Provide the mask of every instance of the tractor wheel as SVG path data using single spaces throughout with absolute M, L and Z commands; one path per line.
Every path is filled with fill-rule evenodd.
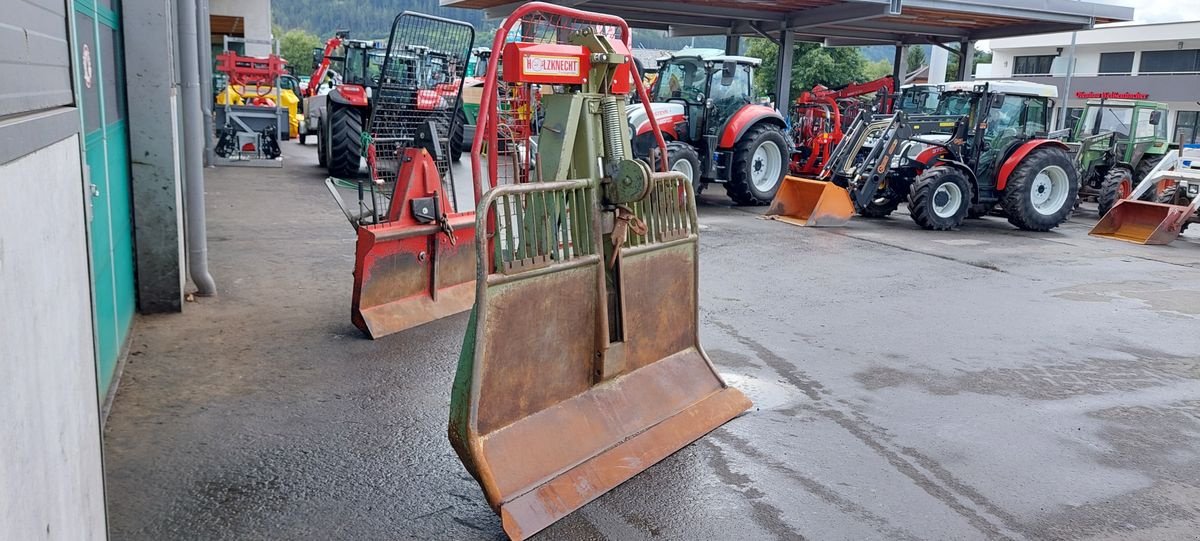
M 870 218 L 884 218 L 888 216 L 897 209 L 901 201 L 896 198 L 876 198 L 865 206 L 859 207 L 856 204 L 856 211 L 859 216 Z
M 689 144 L 673 141 L 667 143 L 668 170 L 682 172 L 689 178 L 695 195 L 700 195 L 702 188 L 702 182 L 700 174 L 700 162 L 698 154 Z
M 728 196 L 736 203 L 742 205 L 761 205 L 769 203 L 774 197 L 786 172 L 785 153 L 788 145 L 781 129 L 773 125 L 763 123 L 747 132 L 734 148 L 730 178 L 725 185 Z
M 1073 162 L 1065 150 L 1055 147 L 1043 147 L 1035 149 L 1025 156 L 1008 178 L 1007 185 L 1002 196 L 1001 204 L 1007 215 L 1009 222 L 1020 229 L 1032 231 L 1049 231 L 1067 220 L 1078 192 L 1078 174 Z
M 330 129 L 328 166 L 330 175 L 337 177 L 346 177 L 356 175 L 359 169 L 361 153 L 362 116 L 358 108 L 336 106 L 331 103 L 329 107 L 330 111 L 329 119 Z
M 1098 213 L 1102 218 L 1120 200 L 1128 197 L 1134 187 L 1133 180 L 1134 173 L 1125 167 L 1112 167 L 1101 182 L 1097 197 Z
M 1179 190 L 1180 186 L 1177 184 L 1173 184 L 1164 186 L 1162 190 L 1153 201 L 1160 203 L 1174 205 L 1188 205 L 1191 203 L 1184 193 Z M 1180 228 L 1181 233 L 1185 231 L 1190 223 L 1186 222 Z
M 963 172 L 953 167 L 933 167 L 919 175 L 911 185 L 908 200 L 908 207 L 912 220 L 923 228 L 933 230 L 949 230 L 959 227 L 965 219 L 971 203 L 972 194 L 970 182 Z
M 1163 159 L 1163 155 L 1158 155 L 1154 156 L 1144 156 L 1133 170 L 1133 180 L 1135 185 L 1146 177 L 1158 164 Z
M 465 111 L 461 106 L 456 111 L 449 144 L 451 160 L 455 162 L 459 161 L 464 151 L 468 150 L 472 142 L 468 141 L 464 141 L 465 125 L 467 122 Z
M 326 168 L 328 163 L 328 145 L 329 135 L 327 127 L 328 125 L 328 121 L 321 121 L 318 126 L 317 137 L 317 143 L 318 165 L 322 168 Z

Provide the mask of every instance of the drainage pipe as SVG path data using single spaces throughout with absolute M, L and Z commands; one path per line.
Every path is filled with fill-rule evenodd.
M 189 273 L 198 290 L 196 295 L 213 297 L 216 293 L 215 283 L 208 269 L 203 157 L 204 129 L 198 50 L 197 5 L 195 0 L 178 0 L 179 49 L 180 58 L 184 131 L 182 145 L 184 152 L 185 183 L 185 223 Z
M 201 96 L 201 104 L 204 115 L 205 142 L 204 147 L 204 165 L 213 166 L 215 159 L 215 135 L 213 115 L 213 99 L 207 99 L 211 94 L 213 76 L 212 69 L 212 48 L 210 20 L 209 0 L 196 0 L 197 8 L 198 59 L 200 72 Z

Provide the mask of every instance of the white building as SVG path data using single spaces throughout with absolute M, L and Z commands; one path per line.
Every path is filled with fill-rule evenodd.
M 1028 78 L 1058 86 L 1061 106 L 1065 101 L 1069 114 L 1077 112 L 1088 98 L 1148 99 L 1167 103 L 1172 108 L 1167 131 L 1177 139 L 1181 134 L 1189 144 L 1200 140 L 1200 21 L 1103 27 L 1076 33 L 1075 66 L 1068 90 L 1066 77 L 1072 33 L 1061 33 L 991 40 L 992 64 L 977 66 L 976 79 Z

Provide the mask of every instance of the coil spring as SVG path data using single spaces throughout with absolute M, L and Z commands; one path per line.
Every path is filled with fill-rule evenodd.
M 624 154 L 625 146 L 622 140 L 621 120 L 616 96 L 608 95 L 603 97 L 601 101 L 602 123 L 604 134 L 605 153 L 611 160 L 621 160 L 625 158 Z

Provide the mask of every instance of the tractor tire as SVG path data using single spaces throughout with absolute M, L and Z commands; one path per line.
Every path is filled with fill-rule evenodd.
M 730 180 L 725 184 L 727 195 L 738 205 L 765 205 L 773 199 L 778 190 L 787 171 L 786 155 L 787 143 L 781 128 L 771 124 L 763 123 L 749 130 L 735 146 L 731 165 Z
M 1178 184 L 1171 184 L 1173 185 L 1165 186 L 1153 201 L 1164 204 L 1177 205 L 1189 205 L 1190 201 L 1186 196 L 1180 193 Z M 1189 223 L 1185 222 L 1180 229 L 1181 233 L 1187 230 Z
M 1173 185 L 1165 186 L 1157 195 L 1153 201 L 1164 204 L 1183 205 L 1189 204 L 1186 200 L 1179 202 L 1176 201 L 1178 193 L 1179 185 L 1175 184 Z
M 1098 214 L 1102 218 L 1120 200 L 1128 197 L 1134 186 L 1134 173 L 1125 167 L 1112 167 L 1101 182 L 1097 199 Z
M 668 170 L 682 172 L 687 175 L 693 187 L 694 194 L 698 196 L 702 190 L 702 182 L 700 174 L 700 162 L 699 157 L 695 149 L 686 143 L 672 141 L 666 143 L 668 159 L 667 160 Z
M 1162 154 L 1155 156 L 1144 156 L 1134 169 L 1133 174 L 1134 187 L 1142 180 L 1160 163 L 1163 158 Z
M 362 116 L 358 108 L 335 106 L 332 102 L 329 106 L 329 126 L 330 137 L 328 143 L 328 163 L 329 175 L 337 177 L 347 177 L 356 175 L 359 170 L 361 154 L 362 130 Z
M 460 106 L 456 111 L 449 142 L 450 154 L 452 162 L 458 162 L 464 152 L 468 150 L 472 142 L 468 141 L 464 141 L 465 127 L 467 120 L 465 110 Z
M 1055 147 L 1043 147 L 1035 149 L 1025 156 L 1008 178 L 1008 182 L 1001 197 L 1001 204 L 1011 224 L 1023 230 L 1032 231 L 1048 231 L 1060 225 L 1068 219 L 1078 194 L 1078 173 L 1073 162 L 1065 150 Z
M 869 203 L 865 206 L 860 207 L 856 204 L 856 212 L 859 216 L 869 218 L 883 218 L 887 217 L 898 208 L 901 200 L 896 198 L 877 198 Z
M 327 168 L 328 160 L 328 137 L 327 122 L 324 121 L 319 123 L 317 134 L 317 145 L 318 165 L 322 168 Z
M 924 229 L 945 231 L 957 228 L 963 223 L 971 206 L 972 190 L 969 179 L 963 172 L 954 167 L 932 167 L 919 175 L 911 185 L 908 200 L 908 207 L 912 220 Z

